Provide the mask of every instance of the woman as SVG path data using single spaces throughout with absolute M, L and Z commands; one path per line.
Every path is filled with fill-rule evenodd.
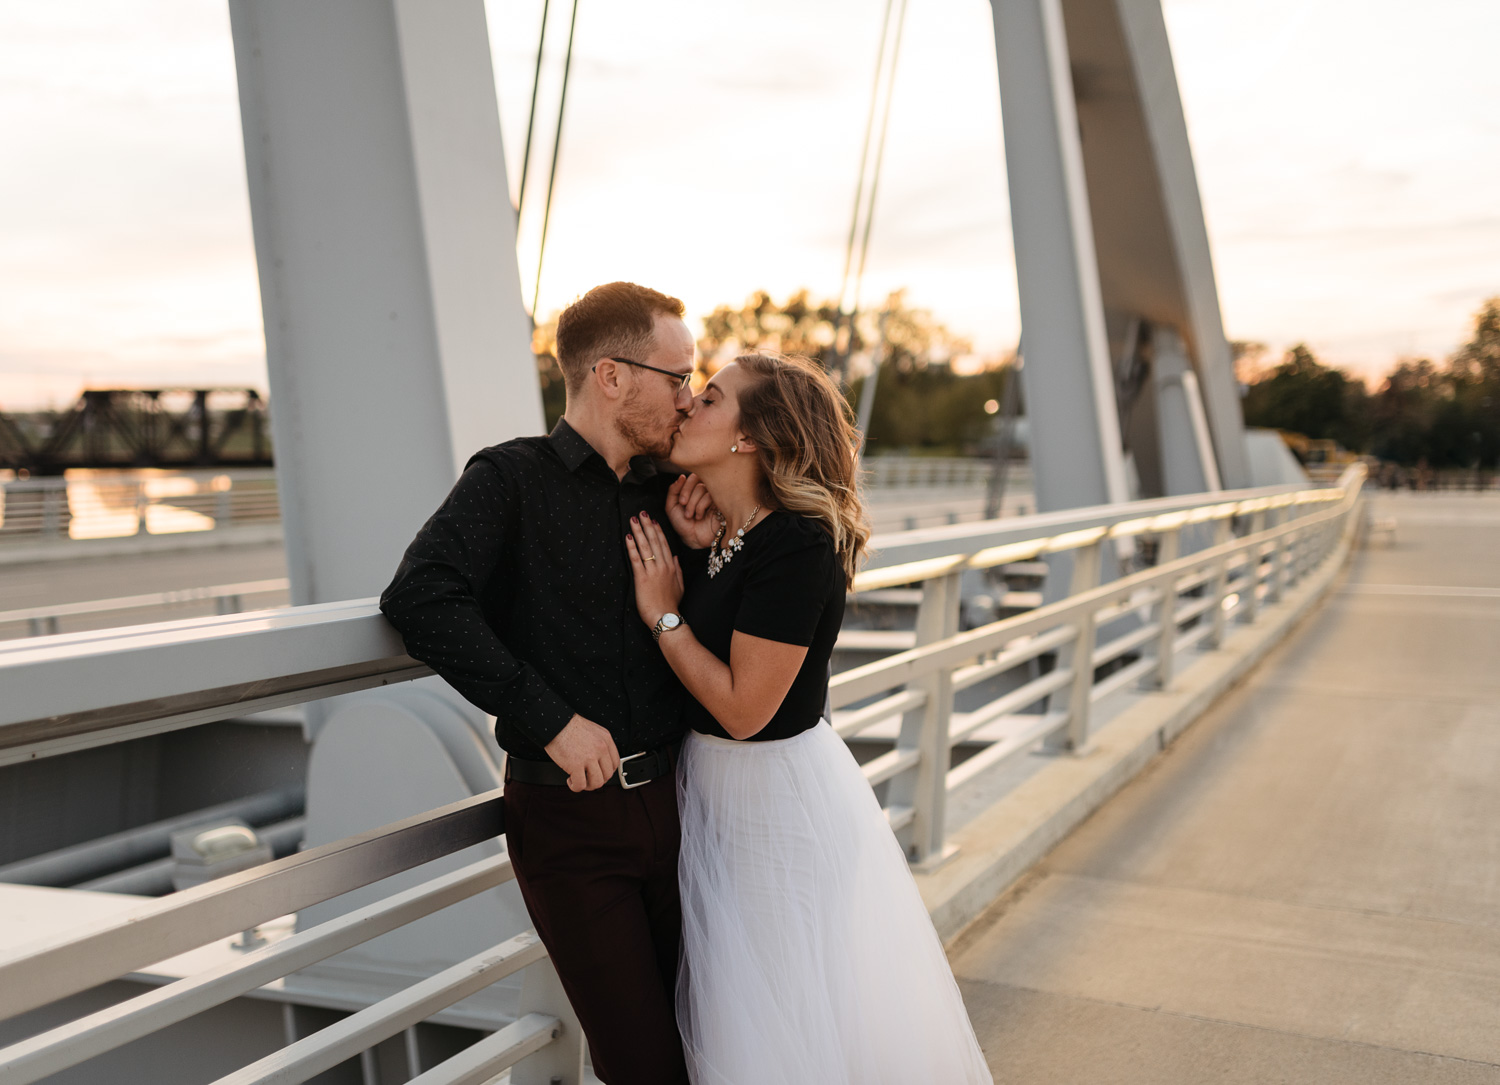
M 869 536 L 856 488 L 856 436 L 840 393 L 819 367 L 803 359 L 748 353 L 720 371 L 697 398 L 674 440 L 673 461 L 703 479 L 719 512 L 719 539 L 678 565 L 659 526 L 643 518 L 627 538 L 640 617 L 656 631 L 663 654 L 694 699 L 678 775 L 683 844 L 679 866 L 685 932 L 676 1001 L 688 1066 L 695 1085 L 938 1082 L 953 1085 L 991 1081 L 937 937 L 886 819 L 848 749 L 823 718 L 830 658 L 842 617 L 846 588 Z

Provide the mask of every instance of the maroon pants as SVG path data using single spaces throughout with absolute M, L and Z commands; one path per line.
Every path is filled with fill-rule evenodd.
M 596 1075 L 609 1085 L 685 1085 L 688 1081 L 674 1010 L 674 991 L 681 935 L 681 914 L 677 877 L 680 831 L 674 778 L 671 773 L 629 791 L 613 785 L 575 794 L 566 787 L 506 782 L 504 800 L 507 844 L 522 896 L 587 1037 Z

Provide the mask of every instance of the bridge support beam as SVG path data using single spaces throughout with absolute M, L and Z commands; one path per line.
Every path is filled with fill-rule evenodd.
M 451 487 L 469 456 L 481 447 L 543 428 L 541 400 L 515 258 L 515 215 L 509 197 L 483 0 L 230 0 L 255 243 L 264 312 L 276 461 L 293 603 L 310 604 L 377 595 L 389 580 L 407 544 Z M 308 785 L 307 840 L 316 843 L 397 820 L 404 815 L 499 786 L 501 757 L 483 713 L 434 680 L 420 689 L 308 705 L 308 729 L 314 743 Z M 452 963 L 529 925 L 513 885 L 468 902 L 472 922 L 428 920 L 350 952 L 329 967 L 355 970 L 373 985 Z M 357 906 L 350 894 L 307 910 L 304 925 Z
M 1059 0 L 992 0 L 1025 357 L 1023 374 L 1038 510 L 1042 512 L 1128 500 L 1093 233 L 1069 69 L 1068 44 Z
M 483 0 L 230 0 L 231 15 L 273 403 L 272 420 L 293 601 L 301 605 L 377 594 L 388 581 L 405 546 L 479 447 L 542 428 L 540 397 L 514 254 L 515 220 L 508 193 Z
M 1160 0 L 1066 0 L 1065 10 L 1085 166 L 1099 249 L 1101 285 L 1107 314 L 1129 313 L 1178 330 L 1198 384 L 1217 468 L 1227 488 L 1253 486 L 1244 437 L 1241 404 L 1223 324 L 1201 198 Z
M 1159 0 L 992 0 L 1023 331 L 1026 387 L 1040 510 L 1184 492 L 1163 487 L 1164 475 L 1198 477 L 1203 489 L 1251 486 L 1239 401 L 1221 316 L 1202 208 Z M 1144 324 L 1175 337 L 1184 368 L 1167 374 L 1168 382 L 1189 374 L 1206 442 L 1171 409 L 1121 433 L 1120 415 L 1130 413 L 1133 397 L 1153 386 L 1115 373 L 1111 358 L 1135 359 L 1134 336 Z M 1142 471 L 1140 494 L 1125 494 L 1124 453 L 1128 449 L 1140 460 L 1172 457 L 1170 471 Z
M 1158 327 L 1153 330 L 1152 380 L 1155 396 L 1160 473 L 1159 486 L 1161 496 L 1179 496 L 1223 489 L 1201 394 L 1201 386 L 1191 365 L 1181 337 L 1170 327 Z

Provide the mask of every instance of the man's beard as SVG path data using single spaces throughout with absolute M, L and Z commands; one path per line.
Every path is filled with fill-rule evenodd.
M 662 460 L 668 459 L 672 451 L 672 430 L 662 430 L 646 410 L 638 404 L 638 390 L 632 389 L 627 396 L 620 412 L 614 422 L 617 432 L 633 446 L 639 454 Z

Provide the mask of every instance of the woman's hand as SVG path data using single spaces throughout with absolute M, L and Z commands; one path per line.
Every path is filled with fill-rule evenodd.
M 669 522 L 687 547 L 691 549 L 704 549 L 712 543 L 718 531 L 719 521 L 715 514 L 712 499 L 706 487 L 694 473 L 674 480 L 667 494 L 666 509 Z
M 647 625 L 654 627 L 663 614 L 677 611 L 683 592 L 683 581 L 680 566 L 659 526 L 644 512 L 638 517 L 631 517 L 631 534 L 625 538 L 634 576 L 636 601 L 638 612 Z

